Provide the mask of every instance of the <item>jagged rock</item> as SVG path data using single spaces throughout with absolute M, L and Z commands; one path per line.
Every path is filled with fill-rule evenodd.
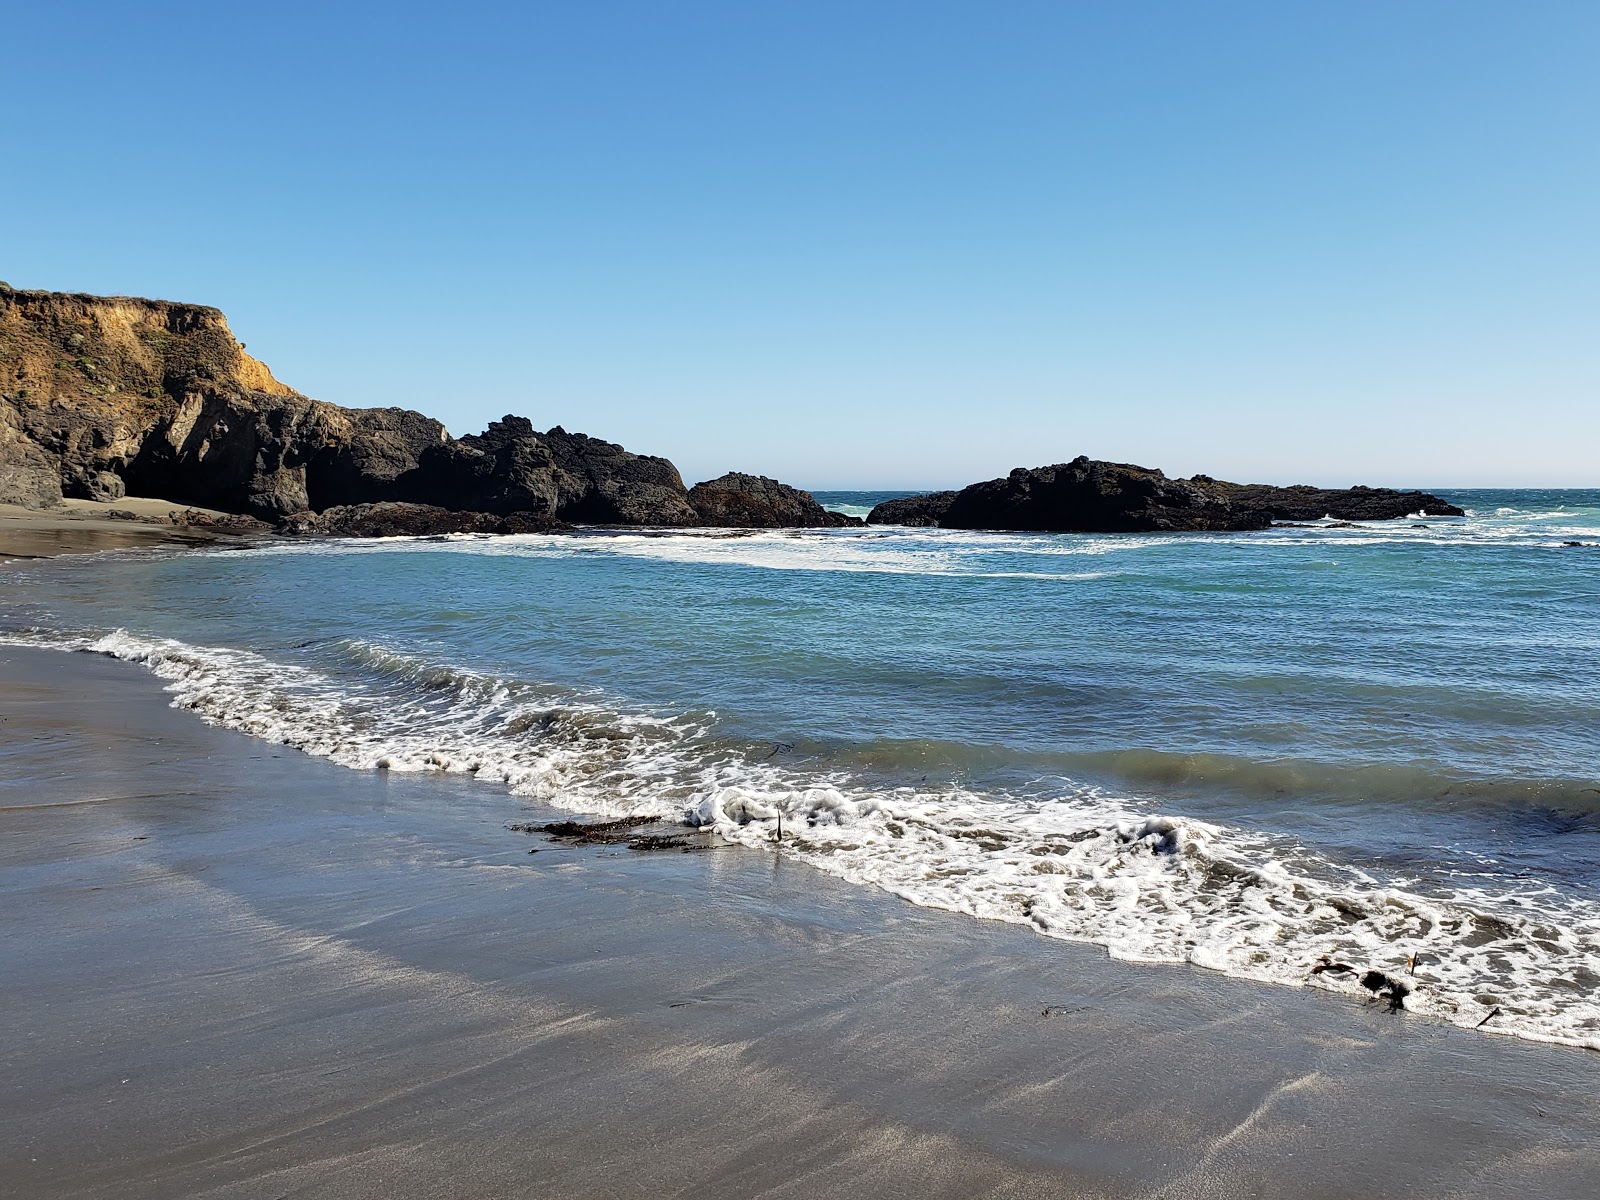
M 278 521 L 310 512 L 404 502 L 463 513 L 456 525 L 478 529 L 479 517 L 631 525 L 836 526 L 860 522 L 822 509 L 809 494 L 763 477 L 733 474 L 688 490 L 671 462 L 556 427 L 538 434 L 526 418 L 508 416 L 481 433 L 452 440 L 439 421 L 399 408 L 352 410 L 312 400 L 281 383 L 235 339 L 218 309 L 163 301 L 0 289 L 0 501 L 50 507 L 66 497 L 117 499 L 126 492 Z M 1460 516 L 1460 510 L 1426 494 L 1361 488 L 1344 491 L 1229 484 L 1203 477 L 1170 481 L 1159 470 L 1079 459 L 946 493 L 889 502 L 874 510 L 871 520 L 978 528 L 1102 531 L 1255 529 L 1277 520 L 1382 520 L 1414 513 Z M 330 519 L 367 527 L 438 524 L 443 519 L 369 511 Z
M 1460 516 L 1462 510 L 1428 493 L 1362 488 L 1342 490 L 1233 484 L 1198 475 L 1190 479 L 1169 479 L 1159 470 L 1080 457 L 1071 462 L 1032 469 L 1018 468 L 1003 478 L 972 485 L 955 494 L 936 516 L 937 500 L 912 510 L 945 527 L 1031 531 L 1115 532 L 1238 531 L 1265 529 L 1277 520 L 1313 520 L 1328 516 L 1350 521 L 1394 519 L 1421 512 L 1431 515 Z M 888 521 L 878 508 L 869 519 Z
M 702 526 L 741 528 L 838 527 L 862 524 L 861 520 L 824 509 L 810 493 L 767 477 L 731 472 L 716 479 L 699 483 L 688 492 L 688 501 Z
M 258 390 L 270 395 L 293 395 L 260 364 L 243 353 L 217 310 L 166 302 L 42 292 L 0 291 L 0 387 L 17 411 L 24 438 L 54 458 L 65 495 L 89 499 L 116 491 L 104 475 L 122 478 L 152 432 L 182 397 Z
M 885 501 L 875 506 L 867 517 L 867 524 L 891 524 L 907 526 L 937 526 L 951 503 L 957 495 L 957 491 L 940 491 Z
M 319 510 L 335 506 L 403 499 L 402 478 L 416 469 L 424 453 L 449 442 L 449 436 L 441 423 L 418 412 L 396 407 L 372 409 L 333 409 L 323 414 L 324 425 L 318 430 L 324 446 L 308 465 L 307 493 L 311 508 Z
M 56 459 L 27 437 L 21 413 L 14 405 L 0 398 L 0 503 L 18 505 L 32 509 L 60 507 L 63 497 L 59 468 Z
M 1268 485 L 1242 485 L 1209 481 L 1234 507 L 1264 512 L 1274 521 L 1313 521 L 1328 517 L 1343 521 L 1395 520 L 1419 513 L 1431 516 L 1464 516 L 1464 510 L 1428 493 L 1358 486 L 1347 489 L 1321 489 L 1305 485 L 1283 487 Z
M 32 509 L 60 508 L 63 500 L 60 477 L 55 461 L 44 451 L 31 443 L 18 440 L 0 443 L 0 504 L 10 504 Z
M 423 451 L 439 446 L 447 435 L 439 422 L 401 409 L 348 410 L 299 396 L 276 397 L 260 393 L 240 392 L 229 395 L 187 394 L 158 422 L 125 472 L 131 489 L 138 494 L 156 495 L 206 507 L 245 512 L 271 520 L 310 509 L 399 498 L 399 478 L 415 467 Z
M 1163 473 L 1132 465 L 1093 461 L 1083 456 L 1068 463 L 1031 469 L 1018 468 L 1004 478 L 972 485 L 958 493 L 939 520 L 941 525 L 952 528 L 1092 532 L 1127 532 L 1161 530 L 1221 531 L 1263 528 L 1270 522 L 1252 512 L 1239 512 L 1206 485 L 1167 479 Z
M 205 529 L 237 534 L 265 532 L 273 528 L 267 523 L 244 514 L 206 512 L 193 509 L 169 512 L 165 523 L 179 527 Z
M 383 537 L 396 536 L 435 536 L 452 533 L 480 533 L 497 534 L 540 533 L 569 528 L 566 524 L 543 514 L 520 512 L 508 514 L 451 510 L 433 506 L 400 502 L 380 502 L 350 506 L 335 506 L 317 514 L 301 514 L 282 522 L 277 531 L 283 535 L 309 536 Z
M 90 499 L 101 502 L 109 502 L 121 499 L 126 495 L 126 488 L 123 479 L 112 471 L 102 471 L 88 477 L 84 482 Z
M 47 503 L 53 474 L 55 494 L 107 500 L 126 492 L 276 520 L 310 510 L 387 501 L 423 502 L 454 509 L 508 514 L 522 511 L 602 523 L 686 525 L 696 522 L 678 471 L 665 459 L 630 454 L 620 446 L 557 429 L 538 436 L 521 417 L 495 423 L 483 434 L 452 442 L 440 422 L 400 408 L 351 410 L 309 399 L 276 380 L 266 366 L 245 353 L 217 309 L 162 301 L 0 290 L 0 397 L 15 417 L 10 437 L 0 432 L 5 493 Z
M 696 513 L 688 505 L 683 482 L 673 464 L 664 458 L 632 454 L 621 446 L 556 427 L 539 434 L 527 418 L 508 415 L 478 435 L 469 435 L 426 451 L 417 468 L 398 481 L 401 495 L 416 502 L 495 513 L 532 512 L 569 522 L 606 524 L 682 526 L 696 524 Z

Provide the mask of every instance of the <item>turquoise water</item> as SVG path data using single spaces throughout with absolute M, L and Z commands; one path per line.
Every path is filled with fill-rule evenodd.
M 1310 973 L 1322 954 L 1355 966 L 1411 975 L 1407 1007 L 1468 1025 L 1501 1010 L 1485 1029 L 1600 1047 L 1600 491 L 1445 492 L 1469 517 L 1216 535 L 1024 535 L 890 528 L 778 532 L 588 531 L 568 536 L 272 544 L 245 551 L 128 554 L 12 567 L 0 582 L 0 628 L 25 641 L 104 651 L 146 663 L 198 714 L 364 769 L 453 770 L 587 813 L 649 812 L 711 826 L 728 839 L 767 848 L 779 813 L 796 834 L 784 852 L 910 900 L 1095 942 L 1126 959 L 1193 962 L 1244 977 L 1364 993 L 1351 976 Z M 822 493 L 824 505 L 857 512 L 894 493 Z

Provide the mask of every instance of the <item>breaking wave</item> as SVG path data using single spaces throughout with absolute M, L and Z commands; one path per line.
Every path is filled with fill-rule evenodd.
M 784 852 L 855 883 L 877 886 L 916 904 L 1027 925 L 1049 936 L 1094 943 L 1121 960 L 1158 963 L 1187 962 L 1242 978 L 1371 996 L 1373 971 L 1404 986 L 1406 1008 L 1488 1031 L 1600 1050 L 1600 904 L 1514 881 L 1432 883 L 1383 877 L 1314 853 L 1292 838 L 1164 814 L 1088 786 L 1036 795 L 871 784 L 852 769 L 806 769 L 772 761 L 771 749 L 722 737 L 715 714 L 627 712 L 594 695 L 455 668 L 355 639 L 331 647 L 348 672 L 285 664 L 245 650 L 198 646 L 119 631 L 102 637 L 4 636 L 6 642 L 104 654 L 142 665 L 165 681 L 176 705 L 212 723 L 281 743 L 352 768 L 463 773 L 561 808 L 607 817 L 645 815 L 707 828 L 729 842 L 770 850 L 781 818 Z

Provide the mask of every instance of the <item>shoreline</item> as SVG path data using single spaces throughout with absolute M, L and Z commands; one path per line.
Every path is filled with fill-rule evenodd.
M 547 1195 L 1267 1195 L 1346 1196 L 1379 1189 L 1438 1196 L 1587 1196 L 1600 1163 L 1600 1081 L 1587 1054 L 1405 1018 L 1307 989 L 1264 988 L 1194 968 L 1116 963 L 1097 948 L 903 903 L 774 855 L 734 847 L 684 854 L 558 844 L 505 827 L 558 814 L 467 780 L 355 772 L 173 711 L 157 679 L 108 658 L 1 647 L 1 881 L 10 915 L 0 935 L 0 1001 L 16 1023 L 0 1114 L 13 1135 L 0 1161 L 0 1196 L 243 1196 L 302 1188 L 334 1196 L 479 1196 L 513 1189 Z
M 190 548 L 225 543 L 244 543 L 248 537 L 209 525 L 179 523 L 175 518 L 191 513 L 206 521 L 227 521 L 231 514 L 151 498 L 129 497 L 113 502 L 66 500 L 59 508 L 35 509 L 0 503 L 0 562 L 49 558 L 63 555 L 158 547 Z

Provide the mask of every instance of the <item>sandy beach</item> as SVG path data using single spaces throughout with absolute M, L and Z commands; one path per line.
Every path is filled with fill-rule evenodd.
M 203 526 L 171 523 L 175 514 L 194 514 L 203 519 L 228 519 L 229 514 L 153 498 L 129 497 L 113 502 L 68 499 L 59 508 L 39 509 L 0 503 L 0 561 L 47 557 L 65 553 L 84 553 L 158 546 L 205 546 L 230 537 L 226 534 Z
M 0 1003 L 9 1033 L 0 1050 L 0 1194 L 7 1197 L 1014 1196 L 1590 1197 L 1600 1162 L 1600 1077 L 1592 1054 L 1481 1035 L 1317 993 L 1244 984 L 1199 970 L 1114 963 L 1096 949 L 914 906 L 834 880 L 776 854 L 732 847 L 693 853 L 564 846 L 505 826 L 551 815 L 511 796 L 435 778 L 352 772 L 169 710 L 157 682 L 136 668 L 94 656 L 2 648 L 0 696 Z

